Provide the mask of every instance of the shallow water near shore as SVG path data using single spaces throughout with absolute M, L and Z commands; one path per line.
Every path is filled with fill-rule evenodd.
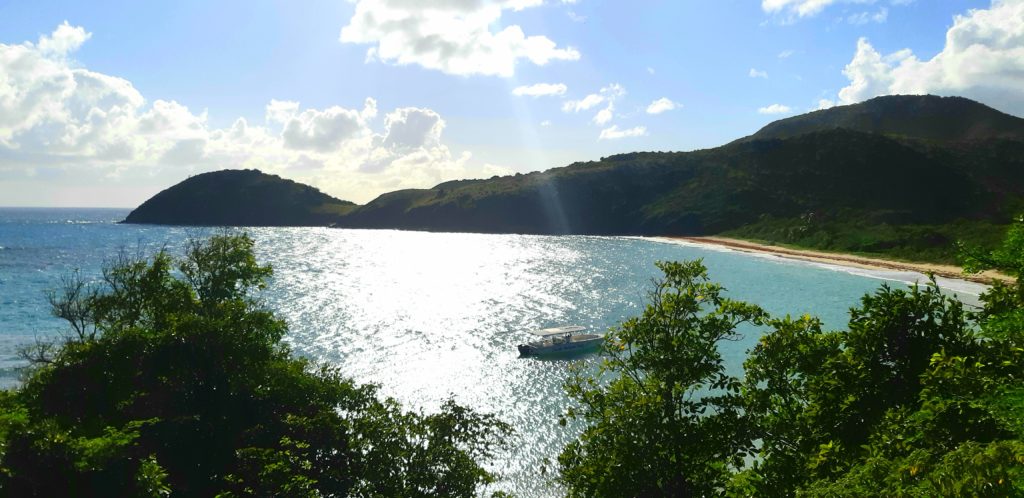
M 260 261 L 274 266 L 275 276 L 261 298 L 291 326 L 287 340 L 298 354 L 337 365 L 357 381 L 379 383 L 383 392 L 412 408 L 432 411 L 449 397 L 479 410 L 496 413 L 516 429 L 514 449 L 494 464 L 504 477 L 498 487 L 526 497 L 557 494 L 540 472 L 546 458 L 552 461 L 578 428 L 558 426 L 558 418 L 568 406 L 561 387 L 568 376 L 569 360 L 519 359 L 515 346 L 528 339 L 527 329 L 578 323 L 602 332 L 641 310 L 652 279 L 658 276 L 654 261 L 703 258 L 712 279 L 725 285 L 730 297 L 758 303 L 774 315 L 810 313 L 819 316 L 830 329 L 844 327 L 849 309 L 864 294 L 877 289 L 885 278 L 894 287 L 905 286 L 900 275 L 859 274 L 800 262 L 694 246 L 623 237 L 493 235 L 309 228 L 250 228 Z M 16 347 L 59 332 L 61 324 L 49 316 L 44 292 L 58 286 L 60 276 L 76 269 L 95 278 L 106 260 L 121 248 L 149 253 L 163 247 L 178 253 L 186 236 L 208 233 L 206 229 L 116 224 L 128 210 L 72 209 L 0 209 L 0 382 L 9 388 L 18 382 Z M 732 372 L 740 374 L 742 361 L 762 331 L 746 327 L 743 340 L 723 345 Z M 591 355 L 577 360 L 592 368 L 598 360 Z M 978 288 L 957 289 L 968 296 Z

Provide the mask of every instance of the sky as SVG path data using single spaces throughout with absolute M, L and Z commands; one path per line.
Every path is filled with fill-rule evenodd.
M 156 193 L 195 174 L 227 168 L 253 168 L 313 185 L 336 197 L 364 204 L 384 192 L 405 188 L 428 188 L 443 181 L 536 171 L 630 151 L 682 151 L 713 147 L 749 134 L 775 119 L 889 94 L 964 95 L 1016 116 L 1024 116 L 1024 0 L 495 0 L 376 0 L 238 1 L 178 0 L 173 2 L 0 0 L 0 206 L 134 207 Z

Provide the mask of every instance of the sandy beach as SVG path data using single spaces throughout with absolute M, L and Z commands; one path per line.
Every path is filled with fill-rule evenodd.
M 757 243 L 731 238 L 708 236 L 710 237 L 659 237 L 663 240 L 722 247 L 743 252 L 775 255 L 779 257 L 825 264 L 872 270 L 890 270 L 928 274 L 955 280 L 963 280 L 987 285 L 996 280 L 1012 281 L 1012 277 L 993 271 L 988 271 L 978 274 L 965 274 L 959 266 L 928 263 L 917 263 L 811 250 L 789 248 Z

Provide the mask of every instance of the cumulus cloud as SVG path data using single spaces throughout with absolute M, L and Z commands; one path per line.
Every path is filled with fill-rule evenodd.
M 839 92 L 839 101 L 844 104 L 856 103 L 875 96 L 895 94 L 921 94 L 960 95 L 975 99 L 1008 112 L 1024 116 L 1024 0 L 994 0 L 990 8 L 971 10 L 955 17 L 952 27 L 947 30 L 945 48 L 931 59 L 921 60 L 908 48 L 885 55 L 881 53 L 865 38 L 859 39 L 854 57 L 843 71 L 850 83 Z
M 676 109 L 683 106 L 665 97 L 653 101 L 646 109 L 647 114 L 658 114 Z
M 492 28 L 499 25 L 504 10 L 520 10 L 542 4 L 542 0 L 508 0 L 493 2 L 478 0 L 446 0 L 430 2 L 419 2 L 408 0 L 356 0 L 355 11 L 348 24 L 341 29 L 340 42 L 372 45 L 366 59 L 401 65 L 413 64 L 454 75 L 494 75 L 508 77 L 514 75 L 516 63 L 524 60 L 537 65 L 543 65 L 556 60 L 579 60 L 580 52 L 573 47 L 559 47 L 553 40 L 541 35 L 527 36 L 519 25 L 508 25 L 496 32 Z
M 327 152 L 337 149 L 342 143 L 368 134 L 367 120 L 376 115 L 376 102 L 372 99 L 367 99 L 362 111 L 333 106 L 323 110 L 309 109 L 290 115 L 284 122 L 282 136 L 285 147 L 299 150 L 311 150 Z
M 791 113 L 792 109 L 788 106 L 776 103 L 768 106 L 762 107 L 758 109 L 758 113 L 767 115 L 786 114 Z
M 91 36 L 85 29 L 64 24 L 36 42 L 0 45 L 0 178 L 29 178 L 42 168 L 59 169 L 61 178 L 107 178 L 105 189 L 124 177 L 152 177 L 158 173 L 178 180 L 185 174 L 228 168 L 258 168 L 308 182 L 340 197 L 362 203 L 385 191 L 398 188 L 427 187 L 445 180 L 510 173 L 506 168 L 475 164 L 469 152 L 453 153 L 443 141 L 444 120 L 434 110 L 410 107 L 396 109 L 386 114 L 382 124 L 377 120 L 377 101 L 368 97 L 360 108 L 303 108 L 297 101 L 273 100 L 266 105 L 264 122 L 254 124 L 240 118 L 224 129 L 210 125 L 207 110 L 195 110 L 174 100 L 148 100 L 126 79 L 90 71 L 70 58 Z M 8 184 L 0 185 L 0 197 L 10 194 Z
M 567 90 L 567 85 L 560 83 L 555 84 L 545 83 L 540 83 L 532 85 L 515 87 L 512 93 L 517 96 L 529 96 L 533 97 L 548 96 L 557 96 L 564 95 Z
M 768 74 L 766 71 L 753 68 L 751 68 L 748 73 L 749 77 L 754 78 L 761 78 L 768 79 Z
M 637 137 L 646 135 L 647 133 L 646 127 L 642 126 L 638 126 L 622 130 L 618 129 L 617 125 L 612 126 L 604 129 L 600 132 L 599 140 L 612 140 L 630 137 Z
M 398 109 L 386 116 L 385 131 L 381 138 L 383 146 L 393 150 L 404 150 L 437 147 L 441 145 L 441 136 L 446 123 L 439 114 L 430 109 L 408 107 Z

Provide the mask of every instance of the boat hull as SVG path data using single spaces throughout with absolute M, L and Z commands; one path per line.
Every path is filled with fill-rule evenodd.
M 550 356 L 579 354 L 596 351 L 600 346 L 603 340 L 603 336 L 593 334 L 589 334 L 585 336 L 573 336 L 569 341 L 538 341 L 517 345 L 521 356 Z

